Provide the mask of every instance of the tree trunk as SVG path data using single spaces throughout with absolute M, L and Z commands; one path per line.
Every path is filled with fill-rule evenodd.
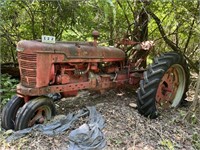
M 148 39 L 148 15 L 146 11 L 145 12 L 145 8 L 141 8 L 143 9 L 138 13 L 140 14 L 136 14 L 135 21 L 136 23 L 134 27 L 133 34 L 132 32 L 133 41 L 140 42 L 147 41 Z M 138 53 L 138 58 L 135 59 L 140 59 L 146 52 L 145 50 L 140 50 L 139 55 Z M 140 67 L 146 68 L 146 59 L 141 63 Z
M 135 19 L 136 21 L 136 25 L 134 27 L 133 36 L 133 40 L 139 42 L 146 41 L 148 38 L 148 15 L 145 10 L 143 7 L 142 9 L 138 15 L 137 14 Z

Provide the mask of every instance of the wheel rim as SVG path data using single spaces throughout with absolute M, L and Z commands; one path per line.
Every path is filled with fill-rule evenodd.
M 184 70 L 182 66 L 178 64 L 174 64 L 176 65 L 173 65 L 166 71 L 161 80 L 158 87 L 156 95 L 156 102 L 161 106 L 164 108 L 175 107 L 177 107 L 181 100 L 185 90 L 186 82 L 186 75 Z
M 35 124 L 42 124 L 48 121 L 48 119 L 49 121 L 52 115 L 51 110 L 48 106 L 42 106 L 38 108 L 35 112 L 33 116 L 28 123 L 28 127 L 30 127 L 34 125 Z

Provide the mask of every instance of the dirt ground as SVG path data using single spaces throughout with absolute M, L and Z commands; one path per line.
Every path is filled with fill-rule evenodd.
M 185 150 L 200 149 L 200 126 L 199 128 L 200 123 L 198 119 L 194 119 L 193 123 L 188 123 L 185 121 L 183 119 L 188 110 L 188 107 L 181 107 L 177 109 L 164 110 L 160 110 L 161 116 L 156 119 L 151 120 L 140 115 L 137 110 L 129 105 L 131 103 L 136 103 L 136 95 L 134 90 L 129 87 L 118 89 L 110 90 L 101 95 L 97 93 L 91 93 L 87 91 L 80 91 L 77 97 L 65 98 L 55 103 L 59 114 L 66 114 L 70 112 L 77 111 L 81 109 L 86 106 L 96 106 L 96 108 L 103 116 L 106 121 L 105 127 L 103 130 L 107 143 L 105 150 L 152 150 L 156 149 L 161 150 L 169 149 L 172 150 L 176 149 Z M 57 136 L 51 137 L 37 133 L 39 132 L 32 133 L 22 138 L 10 143 L 5 142 L 5 138 L 10 134 L 7 132 L 1 130 L 0 139 L 0 149 L 29 149 L 34 150 L 36 149 L 41 150 L 58 149 L 62 150 L 67 149 L 68 145 L 68 136 L 70 131 L 67 131 L 62 134 Z M 191 95 L 189 99 L 192 99 Z M 192 91 L 190 94 L 192 95 Z

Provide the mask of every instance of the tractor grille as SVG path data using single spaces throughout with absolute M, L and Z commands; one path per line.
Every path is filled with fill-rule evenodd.
M 20 71 L 21 75 L 20 73 L 21 80 L 21 84 L 27 87 L 35 87 L 36 85 L 36 54 L 30 54 L 19 52 L 18 53 L 18 58 Z

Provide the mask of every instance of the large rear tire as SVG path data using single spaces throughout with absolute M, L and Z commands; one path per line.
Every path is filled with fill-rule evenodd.
M 5 130 L 14 129 L 15 127 L 16 116 L 19 109 L 24 105 L 24 101 L 23 98 L 19 97 L 15 95 L 15 96 L 12 97 L 4 107 L 2 113 L 1 124 L 2 128 L 7 129 Z
M 137 92 L 138 97 L 137 100 L 138 109 L 139 113 L 145 116 L 153 119 L 154 118 L 158 117 L 158 107 L 165 108 L 177 107 L 185 100 L 186 96 L 186 92 L 188 91 L 189 81 L 189 71 L 187 65 L 187 64 L 184 58 L 181 54 L 173 52 L 169 52 L 169 53 L 162 54 L 160 57 L 156 57 L 153 62 L 144 73 L 144 79 L 140 81 L 140 86 Z
M 39 97 L 32 100 L 31 100 L 24 105 L 18 115 L 16 121 L 15 130 L 21 130 L 26 128 L 31 127 L 36 124 L 41 124 L 46 122 L 51 119 L 51 117 L 55 115 L 56 111 L 55 106 L 52 99 L 51 99 L 47 97 Z

